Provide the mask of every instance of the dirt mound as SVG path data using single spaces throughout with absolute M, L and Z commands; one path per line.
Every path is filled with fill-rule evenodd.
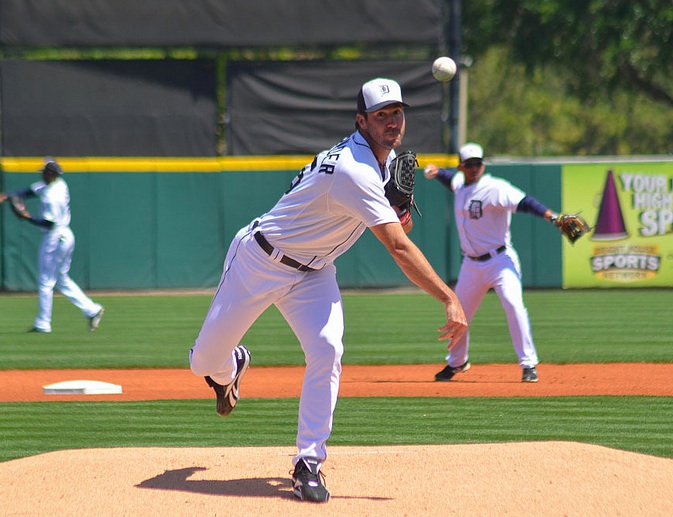
M 319 508 L 319 515 L 458 515 L 485 516 L 517 514 L 554 516 L 575 515 L 668 516 L 673 505 L 673 460 L 665 459 L 591 445 L 565 442 L 533 442 L 521 443 L 427 446 L 331 447 L 324 469 L 332 499 Z M 289 515 L 309 508 L 293 498 L 289 475 L 293 449 L 280 447 L 242 448 L 128 448 L 61 451 L 0 463 L 0 513 L 7 516 L 30 515 L 51 516 L 74 515 L 171 515 L 178 516 L 209 515 L 237 515 Z

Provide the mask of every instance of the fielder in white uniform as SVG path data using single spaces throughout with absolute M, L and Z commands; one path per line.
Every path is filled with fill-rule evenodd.
M 62 177 L 63 171 L 56 161 L 47 161 L 42 171 L 42 181 L 34 183 L 27 188 L 10 194 L 26 198 L 31 197 L 38 197 L 40 201 L 39 215 L 34 217 L 26 210 L 21 214 L 22 218 L 39 227 L 44 234 L 39 253 L 38 294 L 38 313 L 31 331 L 45 333 L 53 331 L 51 325 L 54 288 L 58 289 L 69 301 L 79 308 L 88 321 L 90 332 L 97 329 L 104 312 L 104 308 L 91 300 L 69 276 L 69 271 L 75 244 L 74 234 L 69 226 L 71 217 L 69 204 L 70 196 L 67 184 Z M 8 198 L 8 194 L 0 193 L 0 204 Z
M 550 221 L 555 214 L 535 199 L 503 179 L 485 174 L 484 155 L 482 147 L 474 143 L 467 143 L 459 151 L 460 163 L 457 170 L 439 169 L 433 164 L 427 164 L 424 173 L 427 179 L 437 178 L 455 194 L 454 207 L 455 217 L 463 258 L 455 290 L 464 308 L 468 321 L 471 321 L 486 293 L 492 288 L 497 294 L 505 311 L 514 349 L 518 357 L 518 363 L 522 370 L 522 382 L 538 382 L 537 368 L 538 358 L 532 335 L 528 313 L 523 300 L 520 263 L 518 255 L 511 242 L 510 226 L 512 212 L 527 212 Z M 434 377 L 438 381 L 449 381 L 458 373 L 468 370 L 469 332 L 466 332 L 451 349 L 446 358 L 448 365 Z
M 465 315 L 455 294 L 439 277 L 421 252 L 405 234 L 411 225 L 404 228 L 384 194 L 384 186 L 390 177 L 388 167 L 405 134 L 405 115 L 400 86 L 393 80 L 378 78 L 363 84 L 358 97 L 357 130 L 331 149 L 322 152 L 303 168 L 285 193 L 271 210 L 241 229 L 234 238 L 225 260 L 223 275 L 202 327 L 190 352 L 191 369 L 196 375 L 203 376 L 216 393 L 218 413 L 224 417 L 232 411 L 238 398 L 240 381 L 250 362 L 249 351 L 240 343 L 246 332 L 260 315 L 272 304 L 277 307 L 297 337 L 305 356 L 306 367 L 300 401 L 293 479 L 295 495 L 304 501 L 325 502 L 330 497 L 321 480 L 319 469 L 327 457 L 326 443 L 331 433 L 342 367 L 344 317 L 334 261 L 354 244 L 368 227 L 384 245 L 408 278 L 444 305 L 447 323 L 439 329 L 441 339 L 457 339 L 466 329 Z

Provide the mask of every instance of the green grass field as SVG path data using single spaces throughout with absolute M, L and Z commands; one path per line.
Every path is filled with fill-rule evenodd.
M 531 440 L 573 440 L 673 458 L 673 397 L 432 398 L 342 398 L 337 408 L 331 445 L 468 443 Z M 133 402 L 45 402 L 0 404 L 0 462 L 57 449 L 91 447 L 293 445 L 296 426 L 297 399 L 244 399 L 232 417 L 223 420 L 215 414 L 213 400 Z M 52 334 L 28 334 L 36 306 L 35 296 L 0 296 L 0 369 L 188 367 L 187 354 L 210 302 L 210 295 L 181 295 L 93 296 L 107 308 L 99 332 L 89 333 L 85 318 L 61 296 L 55 299 Z M 525 296 L 541 361 L 546 363 L 609 362 L 673 362 L 671 312 L 673 289 L 626 290 L 528 290 Z M 425 294 L 345 293 L 346 331 L 344 364 L 442 364 L 445 346 L 436 341 L 436 330 L 442 323 L 442 307 Z M 487 296 L 472 324 L 471 362 L 476 363 L 512 363 L 516 362 L 500 301 L 492 293 Z M 255 324 L 246 337 L 255 365 L 294 365 L 304 363 L 298 343 L 278 312 L 272 308 Z

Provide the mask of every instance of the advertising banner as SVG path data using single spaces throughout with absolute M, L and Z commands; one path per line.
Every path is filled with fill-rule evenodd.
M 565 238 L 563 245 L 563 288 L 598 287 L 652 287 L 673 286 L 673 162 L 630 162 L 626 163 L 597 163 L 564 165 L 562 172 L 562 211 L 568 213 L 580 213 L 592 228 L 591 232 L 572 245 Z

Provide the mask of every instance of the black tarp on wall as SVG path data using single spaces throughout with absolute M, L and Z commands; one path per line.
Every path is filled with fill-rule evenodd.
M 442 139 L 441 101 L 442 95 L 441 85 L 433 78 L 427 61 L 322 61 L 318 62 L 304 62 L 230 63 L 227 72 L 227 154 L 237 155 L 292 154 L 312 154 L 332 146 L 354 130 L 357 93 L 364 82 L 375 77 L 388 77 L 396 80 L 401 84 L 405 101 L 411 106 L 407 110 L 407 131 L 403 147 L 419 152 L 430 153 L 446 152 Z
M 0 62 L 2 121 L 2 156 L 215 156 L 217 151 L 217 113 L 215 69 L 213 63 L 207 60 L 189 61 L 164 60 L 160 61 L 9 61 Z
M 441 35 L 441 0 L 122 0 L 0 0 L 0 46 L 28 47 L 35 46 L 67 47 L 108 46 L 190 46 L 223 47 L 301 45 L 338 45 L 356 42 L 374 44 L 417 43 L 435 45 Z

